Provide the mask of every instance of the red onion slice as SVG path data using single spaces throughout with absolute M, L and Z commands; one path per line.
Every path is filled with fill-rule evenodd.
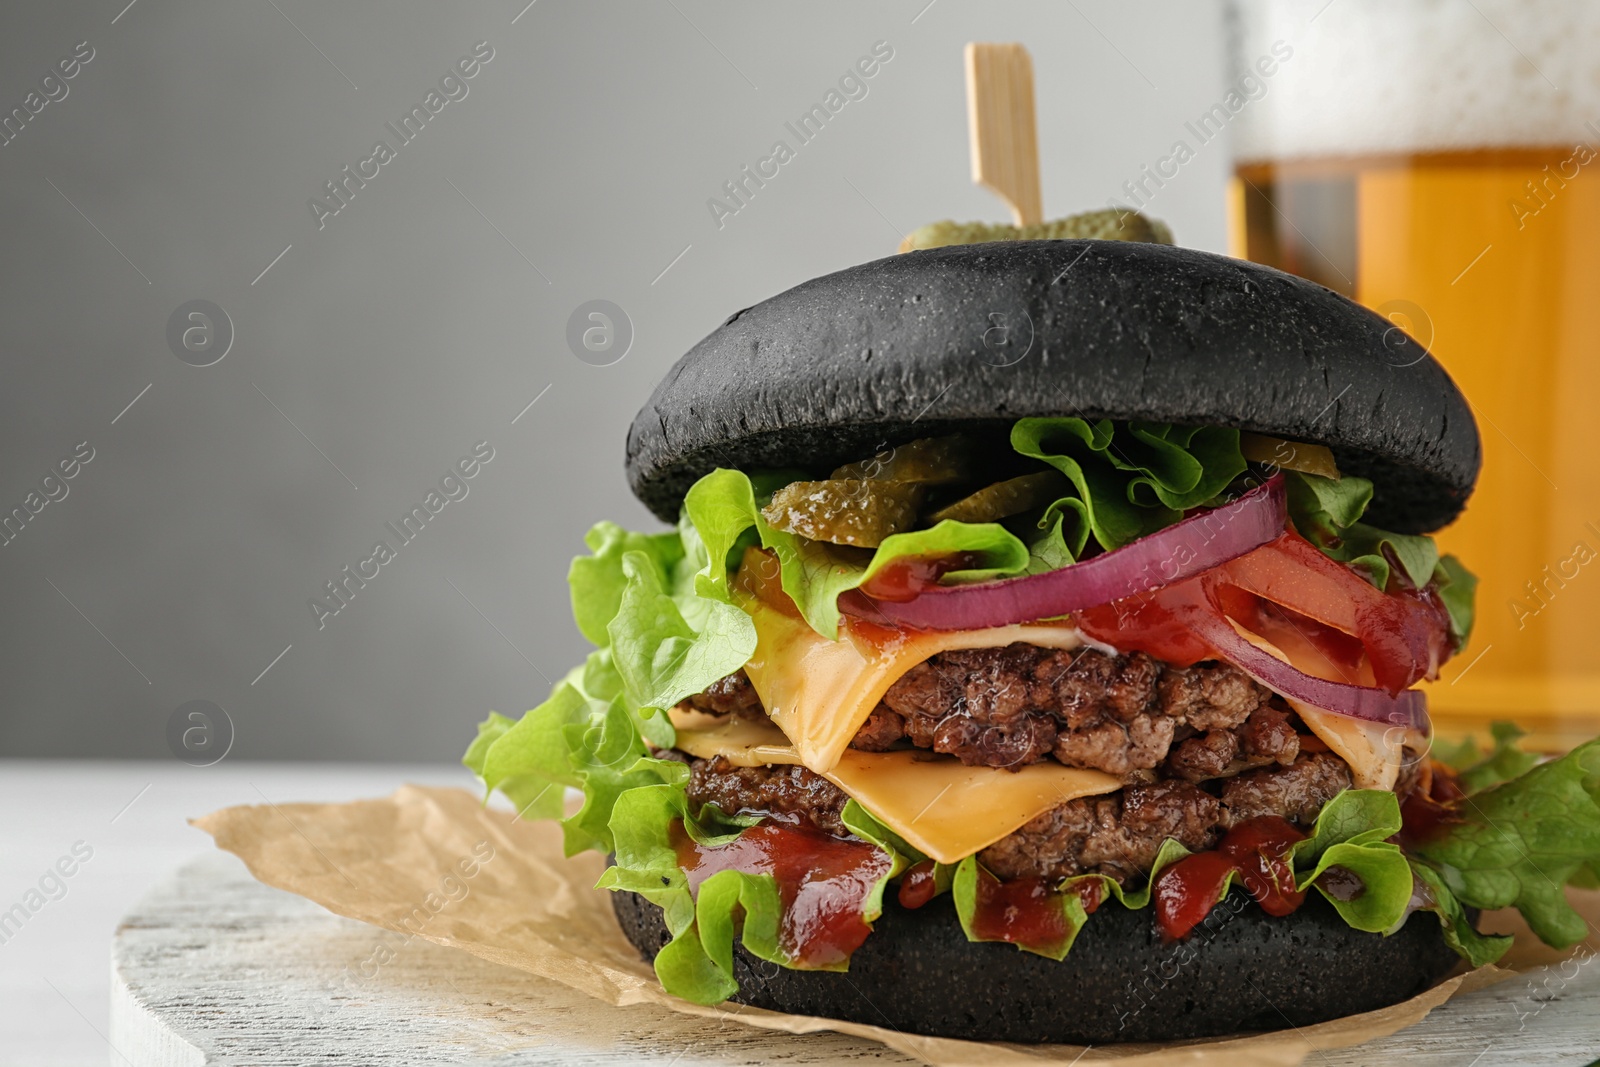
M 1424 693 L 1409 689 L 1393 695 L 1382 689 L 1331 681 L 1306 674 L 1242 637 L 1213 603 L 1210 610 L 1201 605 L 1186 605 L 1175 612 L 1179 620 L 1215 651 L 1217 655 L 1264 686 L 1285 697 L 1335 714 L 1393 726 L 1429 730 L 1429 720 Z
M 1283 474 L 1278 473 L 1229 504 L 1189 516 L 1171 526 L 1115 550 L 1047 573 L 966 585 L 931 586 L 906 602 L 879 601 L 856 589 L 839 595 L 839 611 L 885 626 L 935 630 L 979 629 L 1050 618 L 1150 591 L 1187 579 L 1259 548 L 1282 535 L 1288 522 Z

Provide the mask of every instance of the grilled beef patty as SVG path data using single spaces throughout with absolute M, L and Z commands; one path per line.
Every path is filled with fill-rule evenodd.
M 1171 836 L 1194 852 L 1212 848 L 1221 833 L 1237 823 L 1261 815 L 1277 815 L 1308 826 L 1326 802 L 1352 783 L 1347 765 L 1331 753 L 1305 753 L 1289 765 L 1252 770 L 1224 780 L 1219 797 L 1179 777 L 1129 785 L 1117 793 L 1070 800 L 1038 816 L 978 854 L 985 867 L 1002 879 L 1036 876 L 1054 879 L 1086 873 L 1103 873 L 1121 882 L 1136 881 L 1150 870 L 1162 841 Z M 797 765 L 739 767 L 719 756 L 708 760 L 689 758 L 691 774 L 687 792 L 692 807 L 712 803 L 725 812 L 760 812 L 783 821 L 807 823 L 836 837 L 849 834 L 839 818 L 848 796 L 825 778 Z
M 1015 768 L 1053 758 L 1064 764 L 1124 776 L 1168 764 L 1172 775 L 1196 782 L 1265 763 L 1292 764 L 1298 753 L 1297 736 L 1270 692 L 1230 665 L 1208 662 L 1183 669 L 1166 666 L 1144 653 L 1110 655 L 1088 647 L 1065 652 L 1016 642 L 1006 647 L 943 652 L 912 668 L 889 689 L 851 742 L 853 748 L 879 752 L 903 742 L 960 758 L 963 764 Z M 696 711 L 747 718 L 766 717 L 760 699 L 742 670 L 722 679 L 687 701 Z

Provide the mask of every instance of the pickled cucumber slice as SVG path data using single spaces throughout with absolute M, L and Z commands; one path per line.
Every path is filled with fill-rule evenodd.
M 875 549 L 889 535 L 914 528 L 925 491 L 921 485 L 856 478 L 793 482 L 777 491 L 761 514 L 773 528 L 828 543 Z
M 1331 451 L 1325 446 L 1292 441 L 1261 434 L 1242 432 L 1240 436 L 1240 450 L 1247 461 L 1320 476 L 1337 480 L 1341 476 Z
M 1107 208 L 1023 227 L 1008 224 L 962 223 L 946 220 L 923 226 L 906 236 L 899 248 L 900 252 L 937 247 L 995 241 L 1082 238 L 1173 244 L 1174 240 L 1170 228 L 1163 222 L 1136 212 Z
M 934 524 L 947 519 L 970 523 L 991 522 L 1049 504 L 1064 495 L 1071 487 L 1071 482 L 1059 472 L 1054 470 L 1028 474 L 989 485 L 932 513 L 928 520 Z
M 969 438 L 959 435 L 946 437 L 918 439 L 883 451 L 868 459 L 844 465 L 832 472 L 831 480 L 858 480 L 927 485 L 945 485 L 971 480 L 976 465 L 974 444 Z

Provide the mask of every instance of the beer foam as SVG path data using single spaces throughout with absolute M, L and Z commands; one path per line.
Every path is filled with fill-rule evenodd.
M 1561 146 L 1600 140 L 1600 4 L 1581 0 L 1236 0 L 1229 7 L 1234 71 L 1248 71 L 1281 40 L 1293 53 L 1266 82 L 1266 93 L 1243 109 L 1234 125 L 1236 155 L 1241 161 L 1510 147 Z

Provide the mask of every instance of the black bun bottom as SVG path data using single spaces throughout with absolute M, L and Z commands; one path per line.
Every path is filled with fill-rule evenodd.
M 1065 960 L 1058 962 L 1001 943 L 968 942 L 946 895 L 915 911 L 902 908 L 887 894 L 884 913 L 845 973 L 788 970 L 760 960 L 735 943 L 736 1002 L 791 1013 L 820 1016 L 940 1037 L 1007 1042 L 1091 1044 L 1188 1039 L 1303 1026 L 1391 1005 L 1418 994 L 1444 977 L 1458 962 L 1431 913 L 1417 913 L 1389 938 L 1354 930 L 1315 892 L 1289 917 L 1270 917 L 1237 889 L 1186 941 L 1164 944 L 1148 909 L 1133 912 L 1110 901 L 1090 918 Z M 670 938 L 660 909 L 632 892 L 615 892 L 612 903 L 625 935 L 650 962 Z

